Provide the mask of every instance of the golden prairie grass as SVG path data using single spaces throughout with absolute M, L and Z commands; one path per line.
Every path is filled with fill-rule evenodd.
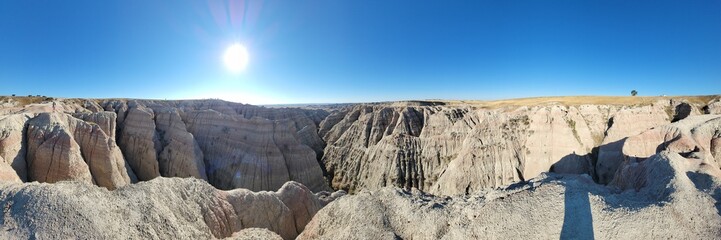
M 35 96 L 30 97 L 26 96 L 0 96 L 0 101 L 4 101 L 12 99 L 13 100 L 18 102 L 17 106 L 25 106 L 30 104 L 41 103 L 52 100 L 52 98 L 40 96 L 41 97 Z
M 637 105 L 649 105 L 662 100 L 669 100 L 673 99 L 685 101 L 693 104 L 704 105 L 715 99 L 721 98 L 721 95 L 707 95 L 703 96 L 664 96 L 652 97 L 630 96 L 571 96 L 543 97 L 523 98 L 487 101 L 473 100 L 439 100 L 439 102 L 443 102 L 449 105 L 466 105 L 485 108 L 492 108 L 530 106 L 534 106 L 554 104 L 558 104 L 567 106 L 590 105 L 622 105 L 626 106 Z

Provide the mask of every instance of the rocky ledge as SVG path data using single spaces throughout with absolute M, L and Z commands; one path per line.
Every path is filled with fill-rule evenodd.
M 244 189 L 238 189 L 226 191 L 216 189 L 204 181 L 192 178 L 162 178 L 122 187 L 113 191 L 80 182 L 66 181 L 53 184 L 41 183 L 4 183 L 0 185 L 0 204 L 4 209 L 0 224 L 0 237 L 7 239 L 64 239 L 81 237 L 87 239 L 198 239 L 224 238 L 244 236 L 243 228 L 264 228 L 272 231 L 274 235 L 287 239 L 293 239 L 301 232 L 317 211 L 334 199 L 345 194 L 341 192 L 331 193 L 326 192 L 312 193 L 308 188 L 296 182 L 288 182 L 275 192 L 254 192 Z

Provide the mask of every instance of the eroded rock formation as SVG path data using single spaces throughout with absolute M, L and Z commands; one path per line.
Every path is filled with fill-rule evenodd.
M 256 231 L 240 231 L 249 228 L 264 228 L 274 232 L 285 239 L 293 239 L 302 231 L 306 224 L 324 204 L 319 198 L 303 185 L 295 182 L 287 182 L 276 192 L 253 192 L 243 189 L 224 191 L 216 189 L 204 181 L 192 178 L 161 178 L 110 191 L 90 185 L 77 182 L 65 182 L 54 184 L 31 183 L 21 184 L 0 183 L 0 204 L 5 210 L 2 219 L 0 237 L 10 239 L 43 238 L 74 238 L 80 236 L 91 239 L 206 239 L 232 237 L 239 238 Z M 264 232 L 261 236 L 275 236 Z
M 42 113 L 28 122 L 27 139 L 27 156 L 28 176 L 30 181 L 51 182 L 49 183 L 65 180 L 74 180 L 92 183 L 111 189 L 127 185 L 130 181 L 121 152 L 114 140 L 107 135 L 99 125 L 86 122 L 66 114 L 58 113 Z M 114 121 L 114 114 L 107 115 Z
M 685 158 L 678 154 L 666 151 L 637 165 L 625 167 L 616 177 L 617 181 L 609 187 L 595 184 L 588 175 L 544 174 L 526 183 L 513 185 L 496 190 L 486 190 L 466 196 L 441 198 L 426 194 L 415 189 L 411 191 L 387 187 L 374 192 L 366 191 L 339 199 L 321 210 L 305 228 L 299 239 L 477 239 L 481 238 L 504 239 L 644 239 L 667 238 L 715 238 L 721 234 L 718 204 L 721 199 L 721 183 L 718 169 L 707 167 L 702 160 Z
M 322 110 L 284 109 L 273 109 L 214 100 L 168 101 L 136 100 L 113 100 L 97 101 L 68 99 L 10 108 L 0 118 L 0 154 L 5 164 L 11 166 L 18 178 L 24 181 L 56 182 L 66 180 L 75 180 L 95 184 L 113 189 L 131 182 L 145 181 L 160 177 L 191 177 L 206 180 L 220 189 L 246 188 L 253 190 L 268 190 L 280 188 L 286 181 L 299 181 L 315 191 L 329 190 L 318 160 L 326 144 L 317 134 L 317 126 L 328 114 Z M 9 179 L 15 180 L 10 171 L 6 171 Z
M 118 115 L 119 141 L 128 161 L 140 180 L 146 180 L 161 176 L 194 177 L 207 180 L 216 187 L 223 189 L 244 188 L 254 190 L 264 190 L 277 189 L 288 181 L 296 181 L 304 184 L 314 191 L 329 190 L 315 153 L 322 152 L 324 144 L 315 131 L 317 125 L 325 115 L 323 111 L 292 109 L 281 109 L 277 110 L 213 100 L 201 101 L 131 101 L 110 100 L 103 103 L 106 110 L 116 111 Z
M 193 135 L 189 133 L 177 109 L 170 109 L 166 110 L 159 110 L 156 115 L 155 121 L 159 135 L 162 150 L 158 155 L 158 160 L 160 175 L 168 177 L 193 177 L 207 180 L 206 170 L 205 166 L 203 153 Z
M 679 122 L 711 110 L 717 99 L 706 104 L 674 98 L 648 101 L 638 105 L 595 104 L 567 105 L 552 102 L 527 106 L 503 106 L 487 107 L 471 104 L 451 104 L 444 102 L 412 102 L 357 104 L 336 108 L 332 111 L 286 108 L 274 109 L 214 100 L 166 101 L 145 100 L 61 101 L 60 109 L 73 111 L 72 116 L 97 126 L 111 139 L 116 139 L 124 159 L 126 172 L 132 182 L 160 177 L 193 177 L 206 180 L 220 189 L 244 188 L 254 190 L 276 189 L 287 181 L 298 181 L 317 192 L 331 188 L 349 190 L 376 189 L 386 186 L 413 187 L 436 194 L 450 195 L 470 193 L 485 187 L 496 187 L 535 177 L 544 172 L 588 174 L 601 183 L 609 183 L 625 158 L 624 143 L 629 137 L 672 122 Z M 27 180 L 22 142 L 24 122 L 36 115 L 25 113 L 25 118 L 14 115 L 3 122 L 9 126 L 4 136 L 6 146 L 0 145 L 5 161 L 15 169 L 20 180 Z M 709 142 L 709 155 L 716 151 L 718 144 Z M 39 105 L 27 111 L 36 112 L 47 108 Z
M 707 238 L 720 235 L 719 228 L 721 132 L 721 116 L 715 114 L 719 99 L 647 98 L 637 104 L 567 104 L 551 101 L 525 105 L 429 101 L 340 105 L 326 110 L 291 108 L 269 108 L 211 100 L 167 101 L 143 100 L 57 100 L 57 109 L 49 101 L 16 108 L 13 102 L 4 103 L 0 113 L 0 198 L 5 207 L 0 238 L 61 238 L 81 235 L 90 238 L 237 238 L 251 237 L 314 238 L 574 238 L 594 235 L 599 238 Z M 358 194 L 333 202 L 345 192 L 329 193 L 330 187 Z M 651 235 L 643 237 L 630 229 L 650 229 Z M 608 225 L 608 218 L 621 225 Z M 675 217 L 657 219 L 660 214 Z
M 350 190 L 388 186 L 416 187 L 436 194 L 459 194 L 485 187 L 499 186 L 534 177 L 552 168 L 555 172 L 568 173 L 584 173 L 595 175 L 597 167 L 601 169 L 600 179 L 607 182 L 607 172 L 612 175 L 622 158 L 618 141 L 653 127 L 668 123 L 672 120 L 666 110 L 672 108 L 670 101 L 660 101 L 651 105 L 636 107 L 597 105 L 563 106 L 558 105 L 493 109 L 479 109 L 468 107 L 427 106 L 405 107 L 379 106 L 357 106 L 330 115 L 321 125 L 319 132 L 327 143 L 322 162 L 332 177 L 332 187 Z M 597 166 L 595 155 L 600 155 Z
M 26 181 L 27 179 L 27 169 L 26 154 L 27 144 L 25 139 L 26 131 L 26 122 L 33 116 L 29 114 L 13 114 L 0 117 L 0 155 L 6 164 L 12 167 L 19 179 Z
M 157 157 L 161 150 L 161 144 L 156 129 L 154 111 L 141 105 L 137 105 L 130 108 L 125 114 L 125 119 L 119 124 L 121 127 L 118 136 L 118 144 L 123 150 L 123 154 L 137 176 L 139 180 L 150 180 L 160 175 Z
M 295 131 L 290 122 L 275 121 L 259 118 L 246 119 L 242 118 L 236 118 L 211 110 L 196 111 L 186 113 L 189 131 L 194 135 L 205 155 L 209 181 L 219 188 L 228 189 L 240 187 L 255 190 L 260 190 L 278 187 L 287 181 L 292 180 L 305 184 L 316 191 L 325 189 L 321 170 L 315 158 L 315 153 L 307 146 L 300 144 L 293 135 Z

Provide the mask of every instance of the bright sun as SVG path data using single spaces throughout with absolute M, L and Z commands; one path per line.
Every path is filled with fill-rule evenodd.
M 227 48 L 225 52 L 223 60 L 228 70 L 235 73 L 241 72 L 245 69 L 249 59 L 248 51 L 242 44 L 236 43 Z

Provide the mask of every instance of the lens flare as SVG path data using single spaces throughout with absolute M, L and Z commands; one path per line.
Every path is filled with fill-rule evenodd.
M 249 57 L 248 51 L 242 44 L 236 43 L 227 48 L 223 58 L 226 68 L 230 71 L 234 73 L 242 72 L 246 67 L 248 63 Z

